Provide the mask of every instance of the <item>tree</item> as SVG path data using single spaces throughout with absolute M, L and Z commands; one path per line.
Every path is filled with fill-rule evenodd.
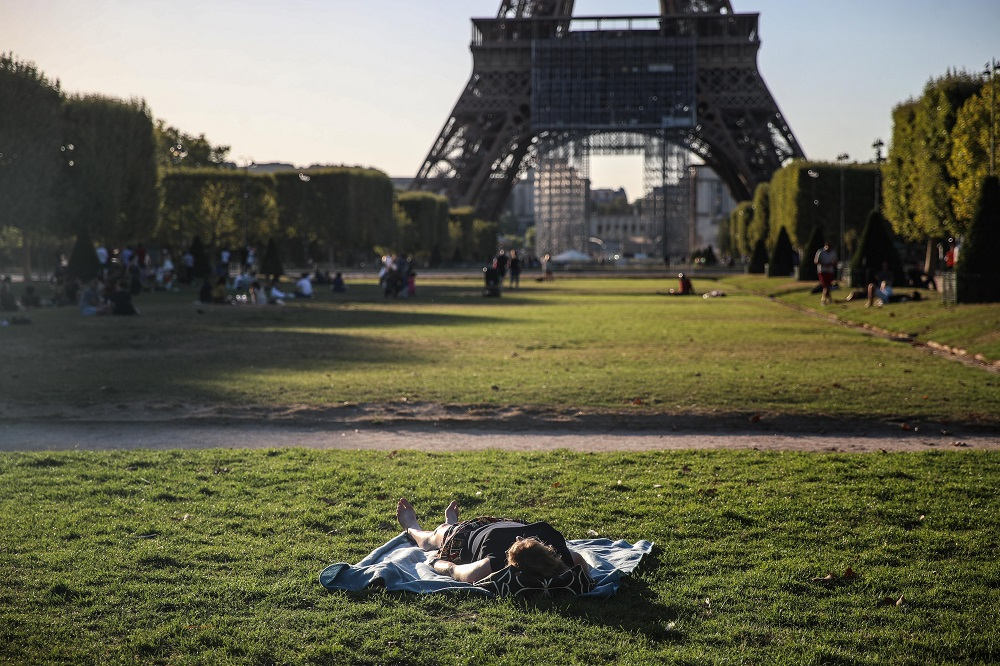
M 782 227 L 779 232 L 777 240 L 769 258 L 768 276 L 788 276 L 794 271 L 795 255 L 795 251 L 786 229 Z
M 764 274 L 766 270 L 766 265 L 768 261 L 768 255 L 764 238 L 760 238 L 755 245 L 748 268 L 748 273 L 753 274 Z
M 758 240 L 763 239 L 767 244 L 770 239 L 770 183 L 760 183 L 755 190 L 752 207 L 753 215 L 747 230 L 747 237 L 749 246 L 755 246 Z
M 1000 92 L 995 76 L 990 82 L 983 86 L 979 93 L 969 98 L 958 112 L 952 132 L 952 146 L 948 164 L 948 173 L 951 178 L 949 192 L 953 210 L 960 229 L 967 229 L 971 223 L 978 203 L 982 195 L 981 188 L 988 174 L 990 153 L 990 146 L 991 96 Z
M 8 241 L 20 240 L 25 275 L 31 275 L 30 247 L 32 237 L 50 228 L 53 221 L 55 188 L 60 169 L 68 168 L 73 148 L 61 144 L 60 118 L 61 94 L 58 82 L 52 83 L 32 63 L 18 60 L 10 53 L 0 54 L 0 231 Z M 3 229 L 15 229 L 16 233 L 7 231 Z
M 396 236 L 393 214 L 394 189 L 391 180 L 383 172 L 372 169 L 334 167 L 310 171 L 306 173 L 288 172 L 275 174 L 279 217 L 279 223 L 289 237 L 298 238 L 304 245 L 316 243 L 324 247 L 330 263 L 335 263 L 337 251 L 346 257 L 354 253 L 368 253 L 377 245 L 392 245 Z
M 129 102 L 98 96 L 68 98 L 63 105 L 65 144 L 74 146 L 74 164 L 64 171 L 65 176 L 60 183 L 63 207 L 60 223 L 65 231 L 78 232 L 85 229 L 95 236 L 116 245 L 150 236 L 155 229 L 158 206 L 157 173 L 152 119 L 144 102 L 135 100 Z
M 67 267 L 67 275 L 78 279 L 83 282 L 87 282 L 101 274 L 102 268 L 97 257 L 94 244 L 87 230 L 82 230 L 78 236 L 71 252 Z
M 421 256 L 432 264 L 438 264 L 447 251 L 449 238 L 449 211 L 448 202 L 445 197 L 427 192 L 409 192 L 398 195 L 397 200 L 412 225 L 405 225 L 406 233 L 400 236 L 403 251 Z
M 270 238 L 260 264 L 260 273 L 273 279 L 285 274 L 284 272 L 275 240 Z
M 231 147 L 222 145 L 212 145 L 206 138 L 204 134 L 194 137 L 166 124 L 164 120 L 157 120 L 155 128 L 156 142 L 156 161 L 159 166 L 165 168 L 192 168 L 221 167 L 225 162 Z
M 199 236 L 213 249 L 221 247 L 242 248 L 245 231 L 248 243 L 255 245 L 279 232 L 278 215 L 274 178 L 269 174 L 250 174 L 234 169 L 174 169 L 164 173 L 162 180 L 163 203 L 156 231 L 156 238 L 165 245 L 173 247 L 185 245 L 192 237 Z
M 940 238 L 962 234 L 964 228 L 958 224 L 950 193 L 955 184 L 948 172 L 948 164 L 952 149 L 952 131 L 955 125 L 959 110 L 970 97 L 977 92 L 981 84 L 969 74 L 948 73 L 945 77 L 929 82 L 918 105 L 915 116 L 915 144 L 918 149 L 916 153 L 913 196 L 914 225 L 923 238 Z
M 476 219 L 473 226 L 476 247 L 473 259 L 480 262 L 488 262 L 497 254 L 497 241 L 498 225 L 494 222 Z
M 817 224 L 813 229 L 808 239 L 799 263 L 799 281 L 817 281 L 819 278 L 818 273 L 818 269 L 814 262 L 817 252 L 824 247 L 825 239 L 822 229 Z
M 961 303 L 991 303 L 1000 302 L 1000 265 L 995 254 L 1000 246 L 1000 180 L 995 176 L 989 176 L 984 179 L 979 200 L 970 227 L 960 250 L 956 270 L 957 301 Z
M 751 201 L 743 201 L 736 205 L 731 215 L 732 222 L 730 228 L 732 239 L 732 244 L 735 250 L 743 257 L 749 256 L 752 252 L 753 246 L 749 243 L 747 231 L 753 219 L 754 212 Z
M 864 287 L 872 281 L 873 277 L 881 268 L 882 263 L 886 262 L 893 274 L 895 283 L 900 283 L 904 275 L 902 263 L 894 242 L 893 232 L 887 221 L 879 211 L 872 210 L 863 229 L 855 252 L 851 261 L 851 287 Z
M 193 278 L 198 279 L 206 278 L 211 274 L 212 270 L 211 262 L 201 237 L 196 235 L 193 239 L 190 246 L 189 251 L 193 258 Z
M 914 191 L 916 185 L 917 165 L 919 152 L 916 122 L 918 103 L 915 99 L 895 106 L 892 113 L 893 127 L 887 160 L 882 169 L 883 210 L 887 219 L 896 233 L 909 240 L 925 240 L 928 236 L 917 226 L 915 210 Z

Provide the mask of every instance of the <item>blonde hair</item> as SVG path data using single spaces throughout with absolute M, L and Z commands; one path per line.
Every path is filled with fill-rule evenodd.
M 525 573 L 542 578 L 550 578 L 560 575 L 569 569 L 557 551 L 551 546 L 534 537 L 527 537 L 516 541 L 507 551 L 507 564 Z

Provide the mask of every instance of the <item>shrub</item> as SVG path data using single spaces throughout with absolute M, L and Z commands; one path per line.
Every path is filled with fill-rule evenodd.
M 102 269 L 97 257 L 94 245 L 88 232 L 85 230 L 80 232 L 72 249 L 67 269 L 67 274 L 84 282 L 90 281 L 101 273 Z
M 883 262 L 887 262 L 894 277 L 894 283 L 899 284 L 903 278 L 903 271 L 901 259 L 894 243 L 894 235 L 887 221 L 878 210 L 872 210 L 862 231 L 857 248 L 851 262 L 851 287 L 865 287 L 880 269 Z
M 961 246 L 956 267 L 957 299 L 958 303 L 987 303 L 1000 302 L 1000 264 L 995 256 L 1000 244 L 1000 180 L 995 176 L 988 176 L 984 181 L 970 228 Z
M 281 263 L 277 246 L 272 237 L 268 242 L 265 252 L 262 258 L 259 272 L 263 275 L 271 278 L 275 278 L 285 274 Z
M 755 274 L 761 274 L 765 273 L 765 267 L 768 261 L 768 255 L 764 239 L 760 237 L 755 244 L 748 268 L 748 273 Z
M 781 227 L 779 231 L 777 240 L 769 260 L 769 276 L 782 276 L 787 277 L 793 272 L 795 260 L 795 251 L 785 227 Z
M 818 269 L 814 262 L 816 254 L 824 246 L 824 235 L 821 228 L 817 225 L 813 227 L 799 264 L 799 280 L 804 281 L 818 281 Z
M 200 236 L 195 236 L 191 244 L 189 251 L 194 260 L 193 273 L 192 278 L 201 279 L 210 275 L 212 271 L 210 261 L 203 243 Z

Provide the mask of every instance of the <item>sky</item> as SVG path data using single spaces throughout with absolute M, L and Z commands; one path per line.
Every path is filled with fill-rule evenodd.
M 500 0 L 73 0 L 0 0 L 0 50 L 35 63 L 50 79 L 58 79 L 66 92 L 145 99 L 155 116 L 191 135 L 204 134 L 214 144 L 230 145 L 232 161 L 289 162 L 301 167 L 317 163 L 371 166 L 401 178 L 415 175 L 472 73 L 471 17 L 495 17 Z M 833 161 L 843 152 L 856 161 L 871 161 L 874 139 L 890 140 L 892 107 L 920 95 L 927 81 L 953 70 L 980 72 L 991 58 L 1000 58 L 1000 1 L 987 0 L 731 0 L 736 13 L 760 13 L 759 71 L 809 159 Z M 641 159 L 595 158 L 592 164 L 593 187 L 627 187 L 631 199 L 641 194 Z M 575 16 L 658 14 L 658 0 L 577 0 Z

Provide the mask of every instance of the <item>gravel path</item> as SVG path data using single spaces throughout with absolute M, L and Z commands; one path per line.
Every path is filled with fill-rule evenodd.
M 98 421 L 7 421 L 0 422 L 0 451 L 148 449 L 262 448 L 305 447 L 319 449 L 388 450 L 405 449 L 446 452 L 493 448 L 520 451 L 567 449 L 582 451 L 635 451 L 693 449 L 747 449 L 826 452 L 916 451 L 962 449 L 1000 449 L 1000 434 L 985 432 L 957 434 L 941 429 L 887 425 L 876 432 L 768 431 L 766 427 L 739 429 L 704 430 L 664 429 L 621 430 L 551 426 L 540 429 L 439 424 L 410 423 L 379 426 L 337 423 L 209 422 L 129 421 L 113 423 Z

